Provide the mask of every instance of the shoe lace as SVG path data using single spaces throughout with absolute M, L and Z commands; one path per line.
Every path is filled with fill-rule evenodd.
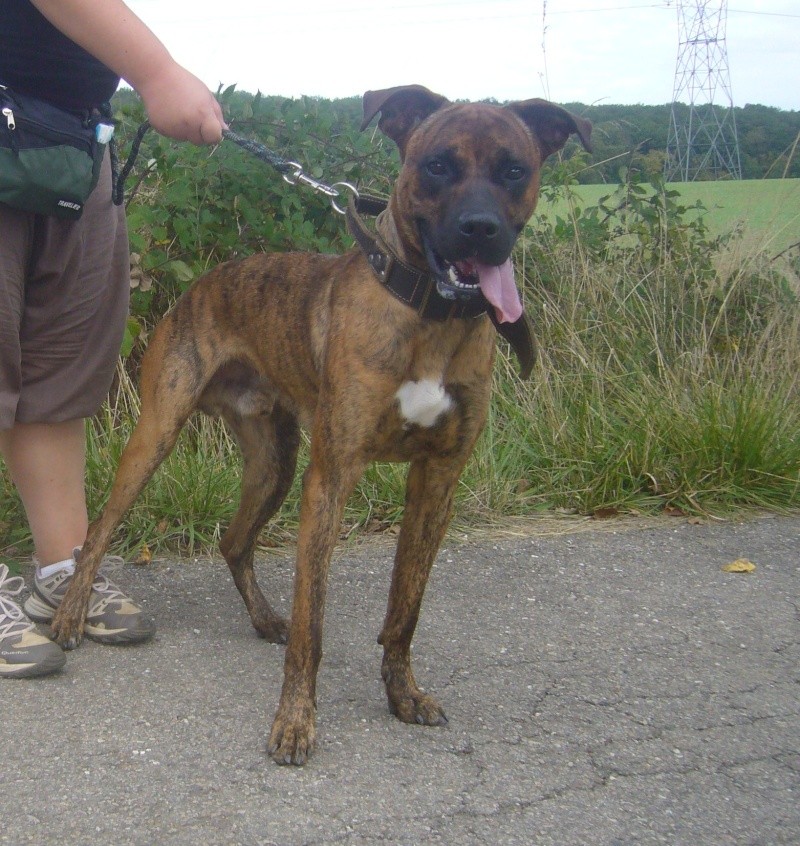
M 10 577 L 8 566 L 0 563 L 0 639 L 15 634 L 21 634 L 34 628 L 34 623 L 28 619 L 21 608 L 12 598 L 21 594 L 24 587 L 24 581 L 22 577 Z
M 101 596 L 102 607 L 106 607 L 111 601 L 118 600 L 128 600 L 127 595 L 108 577 L 121 571 L 124 564 L 124 559 L 119 556 L 108 555 L 103 558 L 102 563 L 92 586 L 94 592 Z

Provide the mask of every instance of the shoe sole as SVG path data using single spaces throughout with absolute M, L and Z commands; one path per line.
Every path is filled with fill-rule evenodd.
M 23 664 L 0 664 L 0 678 L 13 678 L 17 679 L 38 677 L 52 674 L 60 670 L 66 664 L 66 655 L 62 652 L 58 653 L 54 652 L 51 656 L 39 662 Z
M 87 623 L 84 628 L 84 632 L 86 637 L 98 643 L 109 645 L 117 645 L 121 646 L 130 645 L 146 642 L 152 638 L 155 632 L 155 627 L 148 627 L 144 629 L 124 629 L 113 632 L 100 628 L 92 626 Z

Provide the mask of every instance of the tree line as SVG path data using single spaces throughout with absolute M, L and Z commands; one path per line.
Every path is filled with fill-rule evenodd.
M 576 175 L 577 180 L 584 183 L 617 182 L 621 163 L 644 182 L 663 173 L 672 105 L 588 105 L 570 102 L 566 108 L 591 120 L 593 124 L 593 167 Z M 743 179 L 800 177 L 800 111 L 791 111 L 755 104 L 749 104 L 733 109 L 738 139 Z M 689 117 L 689 105 L 678 104 L 678 119 Z
M 628 180 L 647 182 L 663 175 L 672 105 L 616 105 L 612 104 L 590 105 L 574 102 L 561 104 L 573 113 L 586 117 L 593 122 L 593 154 L 587 157 L 576 142 L 570 142 L 563 155 L 574 158 L 571 169 L 573 178 L 583 184 L 619 182 L 620 170 L 624 168 Z M 361 97 L 330 99 L 305 97 L 294 99 L 241 92 L 231 86 L 219 94 L 227 115 L 242 131 L 265 137 L 279 145 L 286 144 L 291 158 L 298 141 L 306 148 L 314 138 L 323 147 L 339 148 L 334 158 L 340 159 L 342 151 L 336 140 L 346 140 L 344 147 L 355 153 L 356 161 L 377 151 L 356 138 L 361 118 Z M 734 108 L 743 179 L 800 178 L 800 112 L 755 104 Z M 114 97 L 115 111 L 142 114 L 137 96 L 131 90 L 121 90 Z M 677 104 L 679 118 L 688 117 L 689 105 Z M 391 144 L 383 152 L 392 151 Z

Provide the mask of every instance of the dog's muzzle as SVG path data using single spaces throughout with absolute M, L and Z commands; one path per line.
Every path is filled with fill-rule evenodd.
M 478 213 L 470 215 L 462 214 L 448 236 L 437 238 L 424 220 L 419 222 L 420 238 L 440 296 L 449 300 L 470 301 L 483 297 L 494 309 L 499 322 L 515 322 L 522 313 L 522 306 L 514 279 L 513 270 L 509 256 L 514 242 L 495 215 Z

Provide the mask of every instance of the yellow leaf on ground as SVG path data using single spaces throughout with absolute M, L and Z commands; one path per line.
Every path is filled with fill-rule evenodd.
M 152 554 L 146 543 L 142 545 L 137 556 L 131 563 L 136 565 L 143 566 L 149 565 L 152 561 Z
M 756 570 L 756 565 L 745 558 L 740 558 L 720 568 L 725 572 L 734 573 L 750 573 Z

